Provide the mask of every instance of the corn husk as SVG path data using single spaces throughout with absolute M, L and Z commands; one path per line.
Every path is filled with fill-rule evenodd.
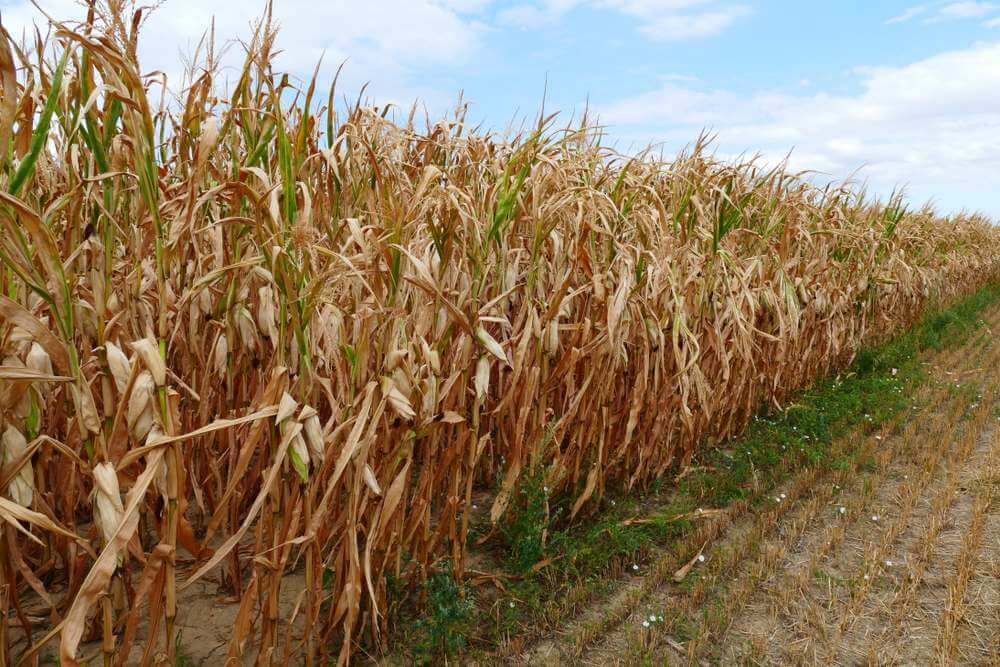
M 121 520 L 124 513 L 124 507 L 121 499 L 117 474 L 112 464 L 108 462 L 96 464 L 92 472 L 94 480 L 94 512 L 95 522 L 102 536 L 104 544 L 110 542 L 117 526 Z
M 476 395 L 479 401 L 483 401 L 488 391 L 489 386 L 491 363 L 488 357 L 484 356 L 480 357 L 477 363 L 475 377 L 475 389 Z
M 108 341 L 105 345 L 108 366 L 119 394 L 124 394 L 131 374 L 131 365 L 128 359 L 123 352 L 115 343 Z
M 226 372 L 228 361 L 229 349 L 227 337 L 224 333 L 220 333 L 213 349 L 212 360 L 214 372 L 223 376 Z
M 128 399 L 127 414 L 127 423 L 131 434 L 136 441 L 143 441 L 152 429 L 154 421 L 155 405 L 154 393 L 156 389 L 156 385 L 151 373 L 147 370 L 142 372 L 137 376 Z
M 54 375 L 53 368 L 49 354 L 36 342 L 32 342 L 30 349 L 25 360 L 25 366 L 42 374 L 49 375 Z M 47 382 L 40 382 L 38 385 L 39 390 L 45 393 L 51 385 Z
M 384 377 L 382 383 L 382 392 L 392 409 L 401 417 L 408 420 L 413 419 L 416 413 L 414 411 L 407 396 L 400 391 L 393 379 L 389 377 Z
M 509 365 L 507 357 L 502 347 L 482 326 L 477 331 L 477 337 L 480 342 L 486 349 L 489 352 L 506 365 Z
M 34 477 L 32 463 L 29 459 L 20 469 L 8 485 L 7 492 L 11 500 L 24 507 L 30 507 L 33 501 Z M 12 425 L 8 425 L 4 431 L 2 439 L 3 452 L 2 463 L 6 466 L 19 458 L 27 450 L 27 441 L 22 433 Z
M 279 334 L 276 323 L 275 316 L 275 310 L 273 292 L 269 286 L 265 285 L 258 289 L 258 315 L 257 322 L 260 329 L 267 335 L 273 346 L 277 346 Z
M 151 338 L 143 338 L 132 343 L 132 348 L 139 356 L 154 382 L 157 387 L 163 386 L 166 382 L 166 367 L 165 363 L 160 355 L 158 347 L 155 341 Z
M 307 405 L 303 407 L 298 419 L 303 425 L 303 429 L 311 458 L 317 462 L 317 466 L 325 460 L 325 444 L 319 416 L 315 409 Z

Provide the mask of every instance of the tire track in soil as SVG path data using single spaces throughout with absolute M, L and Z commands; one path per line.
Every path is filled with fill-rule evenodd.
M 974 482 L 965 489 L 964 497 L 968 508 L 968 528 L 951 543 L 955 564 L 948 574 L 942 572 L 937 585 L 938 604 L 925 611 L 925 615 L 931 616 L 930 629 L 936 632 L 932 648 L 935 659 L 941 664 L 952 662 L 972 662 L 976 657 L 989 656 L 989 664 L 1000 664 L 1000 641 L 997 637 L 997 630 L 1000 626 L 1000 521 L 1000 428 L 996 428 L 988 458 Z M 925 637 L 915 637 L 906 647 L 912 650 Z
M 933 475 L 926 490 L 914 479 L 900 489 L 898 478 L 879 493 L 895 495 L 898 507 L 905 510 L 910 497 L 918 500 L 908 521 L 898 514 L 885 529 L 886 521 L 858 520 L 843 541 L 849 554 L 839 553 L 827 566 L 825 587 L 813 577 L 817 564 L 824 564 L 825 552 L 817 559 L 814 544 L 827 542 L 837 527 L 826 527 L 826 540 L 805 539 L 802 548 L 784 561 L 786 566 L 798 559 L 800 583 L 806 574 L 811 581 L 809 587 L 788 586 L 789 574 L 768 586 L 727 635 L 722 664 L 744 662 L 816 664 L 892 664 L 897 658 L 899 645 L 916 646 L 909 641 L 925 627 L 909 611 L 931 606 L 940 611 L 945 605 L 925 599 L 936 568 L 948 557 L 937 546 L 945 544 L 952 526 L 969 526 L 960 509 L 970 502 L 961 498 L 972 486 L 970 479 L 996 484 L 987 461 L 996 428 L 995 403 L 987 400 L 976 407 L 975 419 L 958 424 L 954 434 L 972 455 L 963 458 L 963 448 L 950 446 L 943 465 L 952 475 Z M 997 351 L 986 356 L 986 365 L 973 371 L 995 385 Z M 932 655 L 926 648 L 904 660 L 903 664 L 927 664 Z M 921 439 L 926 449 L 945 449 L 934 437 Z M 902 567 L 897 558 L 885 557 L 888 553 L 906 553 Z M 988 665 L 989 653 L 980 651 L 976 659 Z M 889 639 L 889 647 L 880 653 L 878 639 Z M 830 636 L 823 631 L 831 625 L 838 629 Z M 861 580 L 857 580 L 859 562 L 863 565 Z M 986 558 L 985 570 L 995 566 Z M 997 618 L 994 607 L 985 611 Z M 774 603 L 777 597 L 784 597 L 783 604 Z M 945 374 L 955 377 L 954 368 Z M 945 443 L 954 446 L 956 437 Z
M 738 611 L 745 605 L 747 594 L 757 585 L 780 560 L 781 549 L 799 540 L 817 517 L 823 502 L 829 501 L 829 494 L 808 492 L 826 476 L 819 469 L 806 469 L 785 486 L 794 492 L 785 504 L 745 519 L 740 518 L 741 512 L 727 513 L 716 530 L 703 530 L 707 542 L 730 527 L 718 550 L 726 555 L 717 561 L 715 576 L 702 576 L 689 593 L 678 595 L 677 587 L 665 581 L 679 559 L 660 559 L 647 577 L 634 578 L 611 598 L 610 610 L 599 603 L 586 609 L 553 639 L 536 644 L 533 651 L 520 656 L 525 663 L 548 664 L 637 662 L 657 648 L 668 647 L 671 652 L 656 651 L 655 655 L 663 660 L 678 660 L 681 646 L 659 627 L 660 632 L 630 630 L 630 622 L 644 616 L 651 600 L 657 602 L 665 599 L 667 612 L 696 608 L 712 590 L 722 586 L 721 577 L 743 568 L 744 573 L 737 581 L 736 591 L 744 591 L 730 596 L 728 611 Z M 986 352 L 991 349 L 986 338 L 976 338 L 970 348 L 933 353 L 928 363 L 936 369 L 961 368 L 960 372 L 970 372 Z M 694 652 L 716 633 L 727 628 L 716 628 L 711 631 L 699 629 L 698 638 L 688 649 Z M 948 393 L 941 387 L 925 387 L 919 393 L 929 394 L 932 401 L 940 401 Z M 861 453 L 867 452 L 886 434 L 884 430 L 881 436 L 873 436 Z M 879 456 L 882 468 L 887 468 L 892 457 Z M 745 562 L 750 555 L 756 556 L 750 568 L 746 569 Z M 836 477 L 848 483 L 849 474 Z M 855 513 L 862 511 L 864 504 L 854 508 Z M 765 539 L 778 541 L 768 543 L 759 547 Z M 906 428 L 911 437 L 916 429 Z M 856 455 L 855 464 L 862 459 Z M 777 537 L 770 536 L 777 529 Z
M 921 472 L 933 471 L 939 462 L 941 450 L 928 449 L 920 459 L 917 434 L 922 431 L 926 437 L 940 438 L 963 411 L 965 405 L 952 403 L 950 413 L 938 413 L 932 426 L 927 427 L 928 412 L 920 413 L 921 418 L 910 421 L 901 433 L 881 442 L 874 470 L 869 476 L 847 475 L 837 503 L 829 504 L 825 512 L 812 516 L 809 528 L 797 528 L 794 538 L 776 542 L 765 548 L 775 554 L 770 563 L 754 563 L 739 576 L 735 585 L 728 586 L 726 612 L 692 644 L 691 651 L 706 650 L 725 639 L 732 643 L 734 637 L 744 639 L 735 654 L 731 648 L 728 658 L 733 661 L 737 655 L 764 657 L 771 653 L 770 659 L 785 661 L 815 661 L 816 641 L 828 641 L 828 622 L 820 605 L 802 592 L 815 585 L 814 575 L 828 556 L 846 542 L 869 539 L 884 531 L 885 521 L 872 521 L 872 507 L 885 508 L 900 501 L 893 492 L 901 484 L 909 484 L 911 497 L 916 496 L 923 485 Z M 923 396 L 921 402 L 943 398 L 943 389 L 939 387 L 930 397 Z M 778 655 L 773 655 L 776 647 L 785 647 Z M 831 588 L 834 580 L 828 577 L 825 584 Z
M 928 550 L 933 546 L 942 523 L 951 509 L 960 477 L 976 443 L 983 440 L 982 433 L 990 409 L 981 406 L 971 422 L 955 430 L 951 438 L 957 445 L 931 478 L 922 480 L 920 485 L 925 489 L 906 512 L 899 514 L 879 544 L 867 547 L 864 561 L 869 577 L 859 589 L 863 593 L 854 596 L 840 622 L 841 632 L 840 641 L 827 650 L 827 658 L 845 657 L 853 663 L 869 660 L 877 655 L 877 643 L 883 634 L 887 637 L 892 634 L 892 628 L 903 623 L 902 615 L 910 603 L 905 599 L 912 596 L 919 585 L 926 560 L 916 553 L 919 541 L 923 540 Z
M 933 639 L 934 624 L 927 624 L 926 609 L 956 609 L 948 603 L 949 599 L 960 602 L 968 582 L 974 557 L 980 543 L 990 502 L 988 480 L 994 475 L 1000 432 L 991 416 L 987 414 L 980 432 L 975 434 L 975 450 L 955 472 L 954 479 L 949 481 L 948 491 L 935 498 L 930 516 L 920 532 L 920 522 L 913 522 L 906 536 L 907 555 L 901 563 L 905 568 L 883 613 L 890 623 L 879 632 L 871 634 L 865 652 L 869 661 L 879 664 L 907 664 L 931 653 L 914 648 L 922 645 L 922 635 Z M 934 568 L 955 573 L 954 593 L 942 600 L 940 583 L 932 577 L 941 575 Z M 941 649 L 933 652 L 947 662 L 954 659 L 953 642 L 945 640 Z M 993 398 L 989 406 L 996 402 L 996 385 L 990 388 Z M 947 618 L 957 618 L 955 613 L 948 613 Z M 903 657 L 908 651 L 912 657 Z

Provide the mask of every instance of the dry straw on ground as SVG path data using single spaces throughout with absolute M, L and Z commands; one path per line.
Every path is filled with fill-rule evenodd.
M 718 162 L 699 145 L 672 161 L 615 154 L 586 123 L 560 129 L 553 118 L 502 139 L 464 125 L 464 111 L 423 128 L 358 104 L 329 111 L 334 95 L 273 72 L 274 33 L 265 22 L 247 46 L 243 72 L 226 91 L 215 85 L 213 56 L 194 70 L 177 104 L 162 101 L 159 76 L 141 76 L 135 57 L 139 15 L 107 0 L 83 24 L 54 24 L 48 40 L 0 43 L 0 360 L 3 453 L 0 550 L 0 662 L 10 664 L 57 636 L 62 665 L 76 664 L 82 640 L 101 639 L 108 663 L 173 652 L 177 601 L 186 583 L 211 573 L 243 599 L 228 654 L 308 664 L 384 644 L 388 605 L 386 577 L 416 582 L 444 555 L 461 577 L 472 489 L 500 481 L 489 519 L 501 523 L 511 494 L 528 470 L 543 465 L 545 483 L 576 515 L 591 508 L 608 486 L 639 487 L 692 454 L 697 444 L 738 433 L 752 411 L 850 359 L 861 344 L 911 324 L 926 305 L 966 293 L 999 275 L 998 234 L 986 220 L 878 203 L 846 188 L 819 189 L 780 168 Z M 294 620 L 278 614 L 282 574 L 296 569 L 306 577 Z M 177 573 L 174 552 L 199 561 L 189 573 Z M 150 618 L 147 648 L 135 645 L 139 620 Z

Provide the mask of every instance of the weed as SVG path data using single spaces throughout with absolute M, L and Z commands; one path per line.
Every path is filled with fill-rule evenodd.
M 183 649 L 183 642 L 182 638 L 183 632 L 179 631 L 176 635 L 175 640 L 175 650 L 174 667 L 201 667 L 204 661 L 197 661 L 188 655 Z
M 449 563 L 446 561 L 428 577 L 424 587 L 426 598 L 426 614 L 417 622 L 417 629 L 425 633 L 423 639 L 417 642 L 417 655 L 429 660 L 435 655 L 453 655 L 464 649 L 466 645 L 465 629 L 474 608 L 474 603 L 469 592 L 455 580 Z
M 501 532 L 507 552 L 507 563 L 512 570 L 518 573 L 527 572 L 543 558 L 549 527 L 553 519 L 550 513 L 548 490 L 544 482 L 543 470 L 538 469 L 535 473 L 522 478 L 517 492 L 508 510 L 507 521 L 501 528 Z
M 545 468 L 540 464 L 552 443 L 554 424 L 550 422 L 534 451 L 529 472 L 519 479 L 516 492 L 512 498 L 500 531 L 504 542 L 508 567 L 516 573 L 523 574 L 536 565 L 544 557 L 551 524 L 562 514 L 562 509 L 557 507 L 553 512 L 550 502 L 550 491 L 546 483 Z

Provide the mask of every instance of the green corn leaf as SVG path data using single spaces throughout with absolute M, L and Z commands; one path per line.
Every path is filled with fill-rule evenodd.
M 29 146 L 29 150 L 19 165 L 10 182 L 9 189 L 10 194 L 17 195 L 28 178 L 33 172 L 38 158 L 47 139 L 52 117 L 57 103 L 62 85 L 63 76 L 69 53 L 68 49 L 63 52 L 57 67 L 51 83 L 51 87 L 37 125 L 33 131 Z
M 289 445 L 288 453 L 293 466 L 303 482 L 308 482 L 308 468 L 293 448 Z

